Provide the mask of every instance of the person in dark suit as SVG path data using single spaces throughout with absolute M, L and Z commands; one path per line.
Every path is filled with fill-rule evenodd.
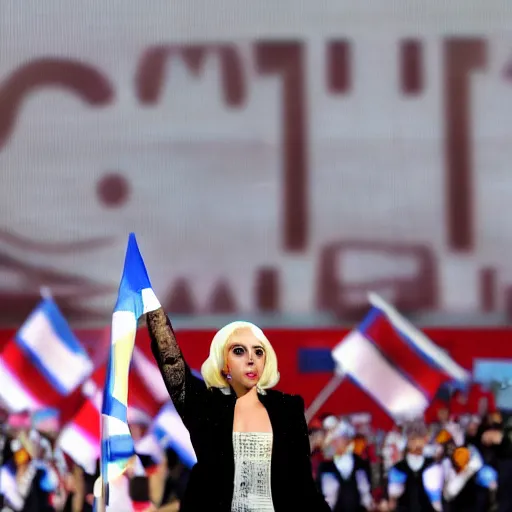
M 499 512 L 512 512 L 512 476 L 512 424 L 504 422 L 500 413 L 494 413 L 485 418 L 479 428 L 475 444 L 480 452 L 485 463 L 494 469 L 499 476 L 498 480 L 497 499 Z
M 312 474 L 308 430 L 304 415 L 304 403 L 301 397 L 282 393 L 271 389 L 279 380 L 276 355 L 270 343 L 259 328 L 249 322 L 234 322 L 226 326 L 215 335 L 210 348 L 210 355 L 203 365 L 201 371 L 204 381 L 194 376 L 184 360 L 170 322 L 162 308 L 147 314 L 147 324 L 152 343 L 152 350 L 171 398 L 190 435 L 197 456 L 181 506 L 181 512 L 328 512 L 329 508 L 315 485 Z
M 370 467 L 361 457 L 353 452 L 355 432 L 353 427 L 347 421 L 341 421 L 328 437 L 325 443 L 332 443 L 335 452 L 332 460 L 327 460 L 321 463 L 318 472 L 318 485 L 331 508 L 333 512 L 363 512 L 375 509 L 371 493 L 371 483 Z
M 420 421 L 415 421 L 408 424 L 405 429 L 405 434 L 407 438 L 407 445 L 404 458 L 392 467 L 388 474 L 389 509 L 398 512 L 440 512 L 442 508 L 442 495 L 443 473 L 441 465 L 431 458 L 425 457 L 424 453 L 428 435 L 427 427 Z

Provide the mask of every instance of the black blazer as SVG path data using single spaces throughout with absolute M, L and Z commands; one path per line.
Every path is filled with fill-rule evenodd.
M 219 389 L 207 389 L 203 381 L 194 376 L 184 360 L 175 338 L 171 325 L 162 309 L 146 315 L 153 352 L 172 400 L 190 435 L 198 460 L 191 473 L 189 482 L 182 504 L 181 512 L 230 512 L 234 485 L 234 457 L 232 436 L 236 394 L 225 394 Z M 275 512 L 326 512 L 331 511 L 317 488 L 312 475 L 308 430 L 304 415 L 304 403 L 301 397 L 289 395 L 277 391 L 270 390 L 258 395 L 269 415 L 273 432 L 273 443 L 271 469 L 271 489 Z

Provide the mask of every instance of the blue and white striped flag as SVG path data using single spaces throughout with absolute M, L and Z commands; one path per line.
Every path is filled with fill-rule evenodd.
M 176 453 L 181 461 L 190 469 L 197 461 L 196 455 L 190 439 L 190 435 L 171 401 L 169 401 L 161 410 L 155 419 L 152 426 L 151 432 L 162 448 L 172 448 Z
M 108 484 L 121 475 L 127 469 L 131 459 L 135 455 L 134 444 L 130 432 L 127 419 L 128 401 L 128 376 L 136 335 L 138 320 L 144 314 L 158 309 L 160 304 L 154 293 L 133 232 L 129 237 L 123 272 L 112 320 L 111 345 L 103 398 L 101 427 L 102 433 L 101 456 L 100 464 L 101 468 L 102 496 L 103 505 L 108 505 Z

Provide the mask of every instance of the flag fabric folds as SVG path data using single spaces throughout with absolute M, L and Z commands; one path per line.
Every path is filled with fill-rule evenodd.
M 394 418 L 414 417 L 423 414 L 443 382 L 450 381 L 465 382 L 469 380 L 469 373 L 458 365 L 448 354 L 433 343 L 424 333 L 417 329 L 394 308 L 377 295 L 370 294 L 371 309 L 360 325 L 346 336 L 334 349 L 332 355 L 340 371 L 348 376 L 367 392 Z
M 196 455 L 191 442 L 189 433 L 177 412 L 173 404 L 169 401 L 162 409 L 154 421 L 151 430 L 152 435 L 157 439 L 162 448 L 170 447 L 174 450 L 180 459 L 187 467 L 191 468 L 197 461 Z
M 93 365 L 87 353 L 73 333 L 66 320 L 55 303 L 50 297 L 40 302 L 15 335 L 13 340 L 6 345 L 0 355 L 0 398 L 11 412 L 32 411 L 54 406 L 71 393 L 87 378 L 93 369 Z
M 130 434 L 127 418 L 129 369 L 135 341 L 138 321 L 143 314 L 157 309 L 161 306 L 154 293 L 134 234 L 130 234 L 125 259 L 123 273 L 112 318 L 111 345 L 103 396 L 101 430 L 102 437 L 100 462 L 105 504 L 108 505 L 108 483 L 122 474 L 127 468 L 131 459 L 135 453 L 133 440 Z
M 102 393 L 91 378 L 86 381 L 81 387 L 60 406 L 60 419 L 62 428 L 56 444 L 89 474 L 95 474 L 97 469 L 97 462 L 100 457 L 101 435 L 100 429 Z

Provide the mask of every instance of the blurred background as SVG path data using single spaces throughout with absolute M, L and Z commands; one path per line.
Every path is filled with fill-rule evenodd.
M 80 0 L 2 0 L 0 8 L 0 347 L 7 347 L 40 300 L 45 286 L 98 371 L 105 363 L 109 341 L 108 329 L 120 279 L 128 232 L 135 231 L 155 291 L 179 332 L 184 354 L 196 370 L 205 359 L 214 330 L 234 319 L 249 319 L 267 330 L 281 363 L 281 390 L 302 394 L 309 405 L 333 375 L 332 349 L 368 311 L 367 292 L 374 291 L 390 302 L 471 374 L 474 387 L 504 413 L 512 408 L 512 343 L 509 323 L 512 318 L 512 200 L 512 31 L 512 7 L 504 0 L 442 2 L 421 0 L 300 1 L 184 0 Z M 369 414 L 380 428 L 390 428 L 393 422 L 368 394 L 347 380 L 325 403 L 318 414 Z M 149 352 L 134 366 L 157 372 Z M 136 345 L 147 353 L 147 333 L 142 329 Z M 439 395 L 449 404 L 453 389 Z M 166 395 L 160 391 L 155 403 L 160 407 Z

